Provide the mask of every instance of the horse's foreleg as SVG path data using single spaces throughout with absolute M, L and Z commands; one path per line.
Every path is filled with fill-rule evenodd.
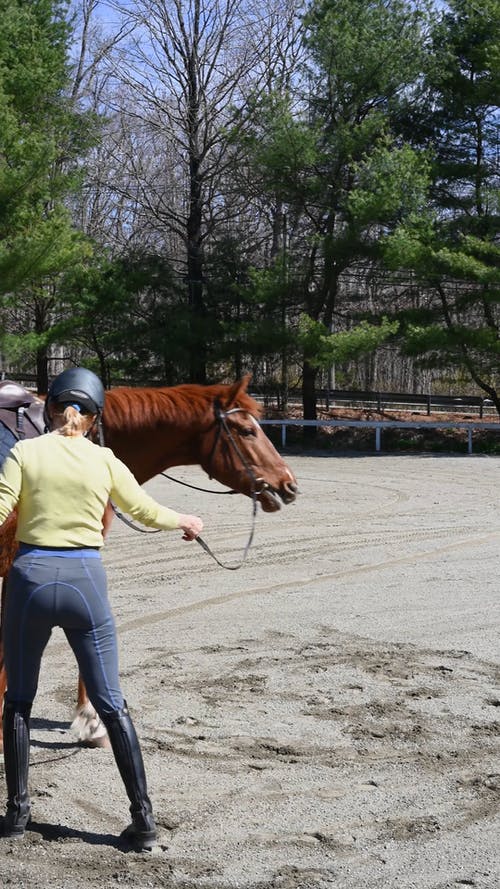
M 3 639 L 2 630 L 5 604 L 6 584 L 5 578 L 2 578 L 1 593 L 0 624 L 0 751 L 3 751 L 3 712 L 4 698 L 7 686 L 7 678 L 5 666 Z
M 0 610 L 0 751 L 3 750 L 3 712 L 4 698 L 7 687 L 7 679 L 4 656 L 3 631 L 7 583 L 7 575 L 15 556 L 18 546 L 16 539 L 17 514 L 14 510 L 0 527 L 0 567 L 1 587 Z
M 95 748 L 110 747 L 109 739 L 105 728 L 88 697 L 86 689 L 81 676 L 79 676 L 78 685 L 78 694 L 76 710 L 76 714 L 71 726 L 72 730 L 80 742 L 83 746 Z

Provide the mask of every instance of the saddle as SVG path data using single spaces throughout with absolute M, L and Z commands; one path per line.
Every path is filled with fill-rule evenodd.
M 43 417 L 44 403 L 38 399 L 21 385 L 13 381 L 4 380 L 0 382 L 0 421 L 13 435 L 17 440 L 36 437 L 44 433 L 45 425 Z

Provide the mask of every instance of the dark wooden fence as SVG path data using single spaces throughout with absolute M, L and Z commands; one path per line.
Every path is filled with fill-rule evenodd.
M 403 409 L 410 407 L 421 408 L 429 415 L 434 411 L 475 411 L 482 419 L 485 409 L 489 412 L 494 408 L 490 399 L 477 395 L 453 395 L 402 393 L 363 390 L 329 389 L 322 388 L 317 391 L 318 403 L 328 409 L 341 405 L 348 405 L 352 407 L 372 407 L 379 411 L 386 408 Z M 275 404 L 280 408 L 282 401 L 282 394 L 276 386 L 264 386 L 254 388 L 251 393 L 256 399 L 262 401 L 268 406 Z M 35 375 L 0 372 L 0 378 L 16 380 L 29 388 L 35 388 L 37 379 Z M 300 404 L 302 396 L 300 389 L 290 389 L 287 394 L 288 403 Z M 120 381 L 120 385 L 134 385 L 130 382 Z M 150 385 L 162 385 L 158 381 Z
M 490 399 L 477 395 L 453 395 L 402 393 L 362 390 L 328 389 L 318 389 L 317 394 L 318 404 L 327 409 L 342 405 L 358 408 L 362 407 L 375 408 L 378 412 L 387 408 L 398 409 L 405 409 L 411 407 L 423 409 L 429 416 L 434 411 L 472 411 L 476 413 L 482 418 L 485 410 L 489 411 L 494 408 Z M 276 403 L 279 407 L 282 402 L 282 394 L 268 387 L 256 388 L 252 392 L 253 396 L 262 401 L 268 406 Z M 287 392 L 288 403 L 301 403 L 301 391 L 297 389 L 292 389 Z
M 493 406 L 491 400 L 481 396 L 467 395 L 456 396 L 452 395 L 379 392 L 352 390 L 327 390 L 323 389 L 318 392 L 319 400 L 324 403 L 327 408 L 340 404 L 349 404 L 359 406 L 375 406 L 378 411 L 388 407 L 395 408 L 417 407 L 424 408 L 429 416 L 433 410 L 473 410 L 479 412 L 479 417 L 483 416 L 484 408 Z

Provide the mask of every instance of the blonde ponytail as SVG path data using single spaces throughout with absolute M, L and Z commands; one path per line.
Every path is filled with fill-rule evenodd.
M 61 407 L 60 411 L 56 408 L 54 412 L 54 420 L 57 416 L 62 425 L 58 426 L 57 433 L 67 437 L 74 437 L 85 434 L 93 424 L 94 420 L 93 416 L 87 414 L 83 414 L 76 408 L 72 405 L 68 405 L 64 408 Z

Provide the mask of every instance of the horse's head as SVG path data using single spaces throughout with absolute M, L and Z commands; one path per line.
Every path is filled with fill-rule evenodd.
M 169 467 L 183 465 L 201 465 L 208 475 L 237 492 L 257 497 L 265 512 L 277 511 L 282 503 L 290 503 L 296 499 L 297 485 L 295 477 L 258 424 L 259 406 L 247 392 L 249 376 L 232 385 L 214 385 L 184 384 L 176 387 L 146 388 L 120 387 L 107 392 L 103 417 L 105 442 L 130 469 L 141 484 Z
M 266 513 L 281 509 L 281 501 L 286 504 L 295 500 L 297 495 L 297 483 L 294 475 L 263 431 L 258 422 L 259 408 L 255 400 L 247 394 L 249 375 L 233 385 L 214 387 L 213 417 L 203 445 L 202 466 L 208 474 L 237 492 L 256 497 Z

